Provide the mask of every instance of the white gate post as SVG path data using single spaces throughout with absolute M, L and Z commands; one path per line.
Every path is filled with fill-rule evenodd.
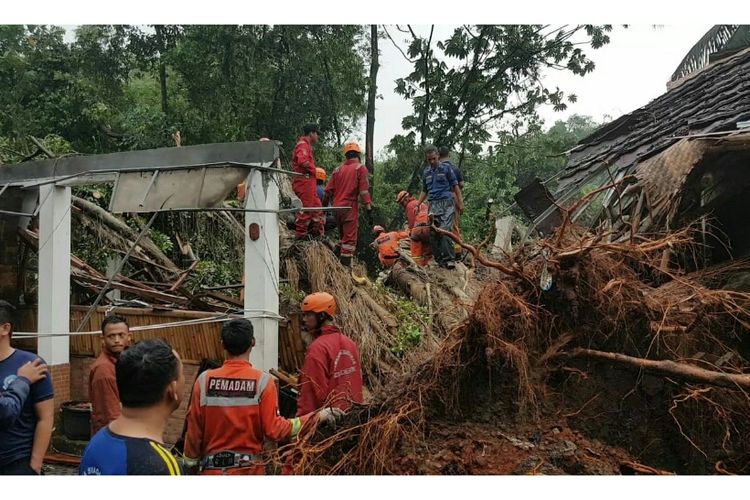
M 278 224 L 279 192 L 277 183 L 271 178 L 273 174 L 254 169 L 250 173 L 247 185 L 245 204 L 247 209 L 257 208 L 275 211 L 266 213 L 245 212 L 245 231 L 244 300 L 245 316 L 272 315 L 279 315 L 279 229 Z M 265 371 L 278 367 L 278 319 L 264 317 L 251 320 L 254 327 L 256 344 L 251 353 L 251 362 L 255 367 Z M 257 241 L 251 238 L 253 223 L 260 227 Z
M 48 184 L 40 187 L 39 201 L 41 205 L 39 214 L 38 289 L 38 333 L 69 333 L 70 327 L 70 259 L 71 237 L 71 188 Z M 38 337 L 38 354 L 45 359 L 48 365 L 67 365 L 69 361 L 69 338 L 67 335 Z

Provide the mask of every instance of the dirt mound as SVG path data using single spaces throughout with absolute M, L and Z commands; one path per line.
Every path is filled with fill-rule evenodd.
M 715 269 L 687 275 L 667 265 L 673 255 L 689 255 L 694 245 L 689 229 L 651 240 L 619 243 L 606 242 L 606 233 L 593 234 L 565 224 L 555 235 L 523 249 L 508 262 L 496 263 L 477 255 L 479 261 L 502 272 L 504 277 L 481 290 L 464 325 L 453 330 L 429 356 L 412 359 L 406 374 L 376 393 L 372 405 L 354 410 L 334 435 L 317 433 L 304 436 L 296 448 L 298 473 L 397 473 L 412 470 L 408 456 L 433 460 L 436 450 L 429 448 L 430 440 L 457 440 L 455 445 L 489 446 L 475 437 L 436 436 L 435 429 L 478 425 L 474 416 L 486 414 L 496 400 L 506 402 L 508 412 L 488 417 L 489 429 L 515 422 L 512 435 L 521 442 L 531 440 L 523 425 L 546 437 L 550 423 L 565 417 L 572 427 L 617 448 L 622 446 L 651 465 L 682 473 L 747 472 L 750 456 L 747 385 L 750 368 L 744 347 L 750 322 L 750 294 L 709 288 L 709 275 L 722 274 Z M 594 473 L 597 467 L 586 464 L 586 447 L 603 456 L 618 456 L 618 452 L 562 438 L 576 446 L 575 460 L 568 464 L 557 464 L 533 442 L 536 451 L 511 460 L 482 463 L 453 462 L 449 452 L 424 472 L 516 471 L 524 461 L 536 459 L 566 473 Z M 489 440 L 490 449 L 499 454 L 509 451 L 503 439 Z M 614 473 L 625 459 L 605 460 L 602 472 Z M 650 471 L 649 467 L 637 464 L 631 470 Z M 556 423 L 563 435 L 566 425 Z

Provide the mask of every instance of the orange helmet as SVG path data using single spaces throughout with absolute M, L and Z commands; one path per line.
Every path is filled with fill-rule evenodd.
M 409 193 L 406 191 L 404 191 L 403 190 L 398 193 L 397 198 L 397 203 L 402 204 L 409 197 Z
M 344 143 L 343 152 L 345 155 L 350 152 L 356 152 L 360 154 L 361 154 L 361 150 L 359 144 L 355 142 L 349 142 L 345 144 Z
M 317 167 L 316 168 L 316 179 L 325 182 L 327 178 L 327 174 L 326 172 L 323 168 Z
M 372 229 L 373 234 L 379 234 L 385 231 L 385 229 L 380 225 L 375 225 Z
M 336 314 L 336 303 L 335 299 L 331 294 L 324 292 L 316 292 L 305 297 L 302 303 L 302 311 L 305 312 L 326 313 L 332 317 Z

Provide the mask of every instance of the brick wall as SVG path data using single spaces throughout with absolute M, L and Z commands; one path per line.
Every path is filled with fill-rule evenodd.
M 180 407 L 173 413 L 168 422 L 164 440 L 168 443 L 174 443 L 179 437 L 182 431 L 183 426 L 191 390 L 196 377 L 198 365 L 184 364 L 185 386 L 182 403 Z M 96 359 L 92 357 L 71 357 L 70 382 L 70 399 L 74 400 L 85 401 L 89 401 L 88 386 L 88 380 L 90 369 Z
M 54 399 L 54 406 L 56 413 L 62 403 L 71 400 L 71 364 L 62 364 L 60 365 L 54 365 L 50 366 L 50 369 L 55 396 Z
M 5 300 L 13 304 L 17 303 L 19 294 L 18 285 L 19 239 L 17 235 L 18 217 L 3 215 L 0 219 L 0 299 Z M 15 212 L 21 212 L 23 196 L 20 189 L 14 188 L 8 188 L 0 198 L 0 209 Z

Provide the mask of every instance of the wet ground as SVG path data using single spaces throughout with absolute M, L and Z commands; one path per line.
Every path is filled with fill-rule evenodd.
M 588 439 L 560 423 L 548 422 L 508 429 L 491 424 L 466 422 L 458 424 L 432 426 L 429 438 L 414 449 L 408 451 L 397 461 L 398 472 L 402 474 L 485 475 L 529 474 L 550 475 L 574 474 L 597 475 L 614 475 L 632 472 L 626 464 L 634 461 L 626 451 L 606 445 L 598 441 Z

